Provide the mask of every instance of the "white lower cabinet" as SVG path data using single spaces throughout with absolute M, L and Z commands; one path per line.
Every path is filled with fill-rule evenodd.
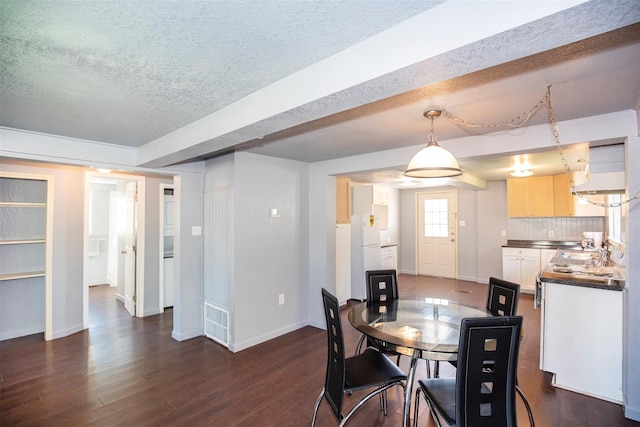
M 540 270 L 544 269 L 546 265 L 550 263 L 551 260 L 555 255 L 558 251 L 557 249 L 541 249 L 540 252 Z
M 521 288 L 521 292 L 528 293 L 534 293 L 535 289 L 536 277 L 541 269 L 540 256 L 540 249 L 520 248 L 503 248 L 503 279 L 507 281 L 520 284 Z
M 624 291 L 607 290 L 543 282 L 543 290 L 541 323 L 540 369 L 553 373 L 552 385 L 620 404 L 623 400 L 622 389 L 622 319 Z
M 392 269 L 397 271 L 397 246 L 392 246 L 381 247 L 381 269 L 386 270 Z

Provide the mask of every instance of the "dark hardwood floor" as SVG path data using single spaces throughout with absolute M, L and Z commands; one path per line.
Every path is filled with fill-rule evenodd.
M 99 286 L 91 289 L 90 329 L 65 338 L 46 342 L 40 334 L 0 342 L 0 426 L 166 426 L 171 425 L 206 426 L 309 426 L 314 403 L 322 387 L 325 372 L 326 340 L 324 330 L 307 327 L 249 349 L 233 354 L 213 341 L 202 337 L 180 342 L 171 339 L 172 311 L 142 319 L 130 317 L 107 286 Z M 531 403 L 537 427 L 640 426 L 637 422 L 624 419 L 621 406 L 549 386 L 550 375 L 538 370 L 539 328 L 539 311 L 533 310 L 532 296 L 522 295 L 518 312 L 525 317 L 525 331 L 519 359 L 519 383 Z M 404 297 L 428 295 L 483 307 L 486 299 L 486 285 L 460 281 L 399 275 L 399 292 Z M 389 413 L 386 417 L 381 413 L 376 398 L 358 411 L 349 426 L 401 426 L 402 396 L 399 388 L 390 392 Z M 341 310 L 348 354 L 353 354 L 359 334 L 346 321 L 346 307 Z M 316 425 L 320 427 L 338 425 L 327 404 L 322 402 Z M 419 426 L 434 426 L 423 403 Z M 529 425 L 524 407 L 519 400 L 518 417 L 520 427 Z M 441 375 L 453 375 L 454 371 L 448 364 L 442 364 Z M 424 363 L 419 363 L 418 377 L 425 375 Z M 402 358 L 401 367 L 408 368 L 408 358 Z M 354 397 L 345 397 L 348 407 Z

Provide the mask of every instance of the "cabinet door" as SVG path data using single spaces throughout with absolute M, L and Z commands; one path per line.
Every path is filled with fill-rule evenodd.
M 341 224 L 349 224 L 351 215 L 351 202 L 350 179 L 345 177 L 337 177 L 336 184 L 336 223 Z
M 352 208 L 353 206 L 352 215 L 368 215 L 373 213 L 373 185 L 356 185 L 352 187 Z
M 550 263 L 551 260 L 557 252 L 557 250 L 553 249 L 547 249 L 543 250 L 540 250 L 540 269 L 543 269 L 546 265 Z
M 554 217 L 554 199 L 553 176 L 542 176 L 540 177 L 533 177 L 529 178 L 529 212 L 531 216 L 542 217 Z
M 529 216 L 529 186 L 527 178 L 511 178 L 507 180 L 507 193 L 508 215 L 510 217 L 524 217 Z
M 377 186 L 373 186 L 373 203 L 375 204 L 386 205 L 389 203 L 388 188 L 383 186 L 379 186 L 375 185 Z
M 564 174 L 554 175 L 553 178 L 554 211 L 554 215 L 558 217 L 573 216 L 574 214 L 574 204 L 570 186 L 569 176 L 565 173 Z
M 529 291 L 533 292 L 535 289 L 536 277 L 540 270 L 540 257 L 530 257 L 521 257 L 520 266 L 521 264 L 521 279 L 520 283 L 521 287 L 521 291 Z
M 521 280 L 521 276 L 520 257 L 518 256 L 505 255 L 503 258 L 503 279 L 507 281 L 520 284 Z

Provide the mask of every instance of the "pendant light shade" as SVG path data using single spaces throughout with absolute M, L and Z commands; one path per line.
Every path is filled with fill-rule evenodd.
M 435 110 L 429 110 L 423 115 L 431 120 L 431 129 L 429 135 L 429 141 L 426 147 L 419 151 L 411 160 L 404 174 L 406 177 L 421 178 L 433 178 L 450 177 L 462 175 L 459 164 L 455 157 L 448 151 L 437 144 L 434 132 L 434 127 L 433 120 L 441 115 L 441 111 Z

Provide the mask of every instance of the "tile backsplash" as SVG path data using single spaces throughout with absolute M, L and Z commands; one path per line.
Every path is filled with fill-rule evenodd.
M 508 226 L 507 235 L 509 240 L 548 240 L 571 241 L 581 241 L 583 237 L 582 233 L 589 231 L 605 231 L 605 217 L 543 217 L 541 218 L 508 218 Z M 550 237 L 550 231 L 553 231 L 553 237 Z

